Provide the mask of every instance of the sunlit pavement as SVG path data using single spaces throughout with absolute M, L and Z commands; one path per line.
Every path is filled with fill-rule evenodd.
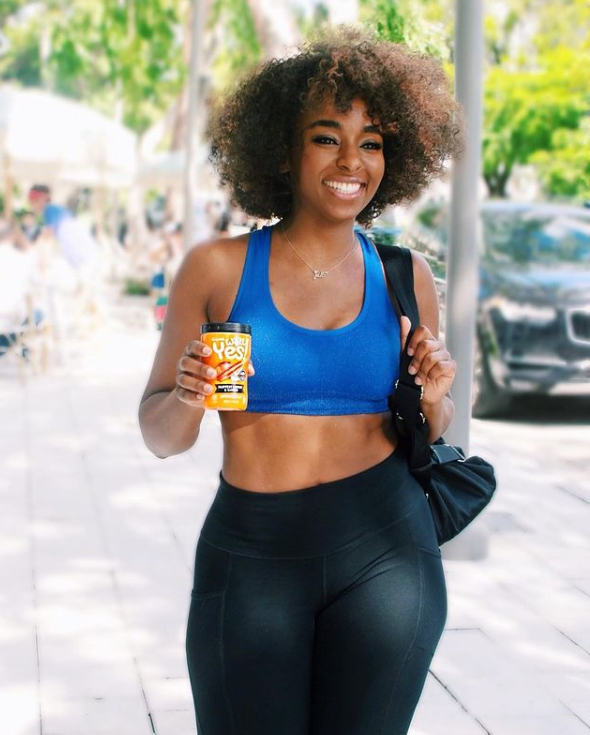
M 152 457 L 142 444 L 135 413 L 158 337 L 144 303 L 128 304 L 113 311 L 105 324 L 85 340 L 66 346 L 66 364 L 20 383 L 13 363 L 0 361 L 0 435 L 3 450 L 0 483 L 0 733 L 4 735 L 195 735 L 195 726 L 184 654 L 184 638 L 196 538 L 215 491 L 221 455 L 217 417 L 208 413 L 197 447 L 187 454 L 163 461 Z M 587 410 L 574 401 L 567 404 L 577 419 L 555 416 L 553 404 L 529 407 L 519 422 L 473 422 L 473 448 L 496 463 L 500 484 L 498 494 L 478 529 L 488 529 L 489 555 L 478 561 L 445 560 L 449 599 L 449 617 L 411 731 L 412 735 L 588 735 L 590 726 L 590 490 L 587 475 L 590 420 Z

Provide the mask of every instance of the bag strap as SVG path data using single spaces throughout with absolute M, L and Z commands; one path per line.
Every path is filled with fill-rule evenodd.
M 400 356 L 400 372 L 394 395 L 389 397 L 389 404 L 406 445 L 410 470 L 426 490 L 430 482 L 433 459 L 427 437 L 428 427 L 421 411 L 420 402 L 421 388 L 415 384 L 414 377 L 407 371 L 412 358 L 407 353 L 407 348 L 415 327 L 419 324 L 419 312 L 414 290 L 412 257 L 410 249 L 388 245 L 375 245 L 383 263 L 387 280 L 388 294 L 399 319 L 402 314 L 410 319 L 412 327 Z
M 414 290 L 414 279 L 412 258 L 410 249 L 394 245 L 388 245 L 376 244 L 376 248 L 384 266 L 391 297 L 393 291 L 393 299 L 399 302 L 402 314 L 409 318 L 414 327 L 419 323 L 419 312 Z

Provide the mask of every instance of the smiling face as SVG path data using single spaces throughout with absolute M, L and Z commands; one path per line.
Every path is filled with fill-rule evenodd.
M 383 139 L 379 128 L 367 114 L 366 104 L 357 98 L 347 112 L 339 112 L 330 100 L 303 113 L 296 129 L 297 143 L 292 152 L 289 164 L 293 193 L 293 216 L 303 211 L 331 222 L 354 220 L 373 198 L 384 175 Z

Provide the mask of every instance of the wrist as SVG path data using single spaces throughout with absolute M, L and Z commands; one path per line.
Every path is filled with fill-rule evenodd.
M 422 397 L 420 400 L 420 404 L 422 408 L 434 408 L 442 406 L 448 396 L 444 396 L 439 399 L 434 401 L 426 399 Z

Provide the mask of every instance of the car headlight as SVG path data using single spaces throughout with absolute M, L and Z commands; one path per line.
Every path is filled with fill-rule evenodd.
M 513 322 L 525 322 L 541 326 L 548 324 L 555 320 L 557 315 L 556 308 L 549 306 L 540 306 L 528 303 L 522 303 L 502 300 L 497 305 L 497 306 L 504 319 Z

